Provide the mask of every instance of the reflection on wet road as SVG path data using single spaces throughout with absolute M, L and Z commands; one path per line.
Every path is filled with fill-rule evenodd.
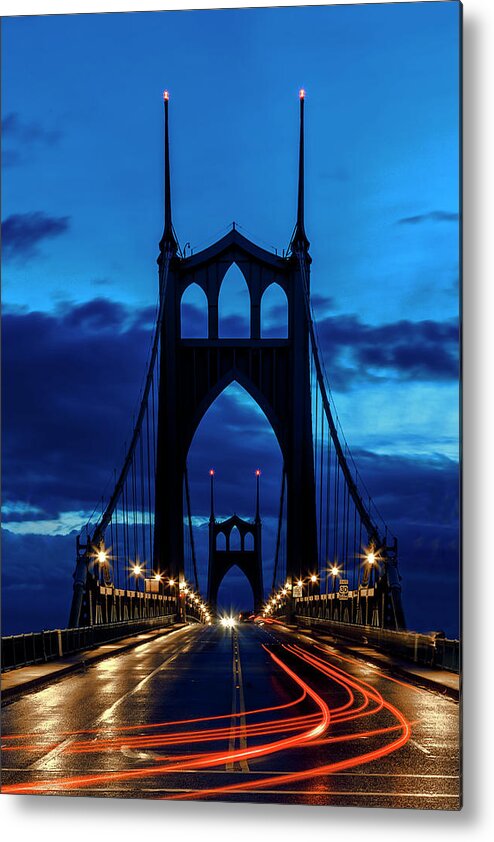
M 459 706 L 455 702 L 391 676 L 373 666 L 304 636 L 270 625 L 243 624 L 233 628 L 192 626 L 170 633 L 8 704 L 3 711 L 3 792 L 67 794 L 178 799 L 201 799 L 452 809 L 459 809 Z

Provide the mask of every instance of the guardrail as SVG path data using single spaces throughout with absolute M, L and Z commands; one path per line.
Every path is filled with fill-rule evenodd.
M 298 610 L 295 615 L 297 623 L 303 623 L 311 627 L 325 629 L 336 636 L 355 643 L 374 646 L 404 660 L 456 672 L 460 670 L 460 641 L 445 638 L 444 634 L 440 632 L 425 634 L 406 631 L 397 631 L 366 625 L 360 625 L 335 621 L 318 616 L 315 607 L 312 612 L 302 613 Z
M 108 624 L 97 624 L 92 626 L 52 630 L 3 637 L 1 638 L 2 672 L 20 667 L 49 661 L 87 648 L 91 648 L 106 642 L 115 641 L 137 633 L 171 624 L 176 618 L 175 612 L 151 618 L 130 620 Z

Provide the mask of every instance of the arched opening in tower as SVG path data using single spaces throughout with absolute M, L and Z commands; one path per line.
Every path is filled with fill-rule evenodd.
M 286 295 L 283 289 L 276 283 L 272 283 L 265 291 L 261 300 L 261 334 L 262 338 L 288 338 L 288 303 Z
M 221 283 L 218 302 L 219 338 L 249 338 L 251 334 L 250 327 L 251 305 L 250 296 L 245 277 L 234 262 L 227 271 Z
M 209 553 L 209 522 L 211 514 L 211 483 L 210 470 L 214 468 L 214 516 L 217 522 L 226 520 L 236 513 L 240 518 L 253 522 L 256 514 L 256 470 L 260 468 L 260 514 L 262 522 L 262 569 L 265 594 L 269 593 L 272 581 L 277 538 L 283 458 L 275 433 L 265 414 L 246 390 L 235 381 L 225 388 L 211 405 L 199 424 L 190 448 L 187 460 L 194 539 L 201 592 L 205 595 L 207 590 Z M 229 608 L 222 604 L 223 599 L 233 600 L 233 604 L 250 608 L 253 599 L 251 585 L 239 569 L 235 575 L 226 574 L 228 587 L 219 591 L 218 608 Z M 192 580 L 190 559 L 185 558 L 185 578 Z M 244 550 L 253 550 L 253 537 L 245 535 Z M 224 538 L 218 534 L 217 550 L 226 550 Z M 279 573 L 282 577 L 284 559 L 280 557 Z M 231 549 L 241 549 L 238 543 Z M 283 519 L 282 535 L 286 529 Z M 184 522 L 184 531 L 189 528 Z
M 246 611 L 251 612 L 254 608 L 254 597 L 253 590 L 245 574 L 239 567 L 235 565 L 228 570 L 223 579 L 218 590 L 218 599 L 217 603 L 219 616 L 228 616 L 237 617 L 241 611 Z
M 192 282 L 185 290 L 182 296 L 180 313 L 181 323 L 181 338 L 208 338 L 208 304 L 206 296 L 204 292 L 198 284 Z

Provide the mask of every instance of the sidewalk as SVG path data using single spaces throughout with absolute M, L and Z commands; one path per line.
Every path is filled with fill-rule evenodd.
M 412 683 L 422 686 L 448 696 L 456 701 L 460 700 L 460 676 L 456 673 L 446 670 L 413 663 L 380 651 L 372 647 L 348 642 L 315 629 L 297 627 L 299 632 L 310 635 L 320 641 L 336 647 L 340 651 L 368 662 L 384 670 L 408 680 Z
M 118 641 L 113 641 L 54 660 L 9 670 L 1 674 L 1 688 L 2 702 L 10 700 L 19 694 L 40 688 L 78 670 L 84 670 L 93 664 L 106 658 L 114 656 L 140 645 L 150 642 L 158 637 L 186 627 L 185 623 L 164 626 L 160 629 L 155 629 L 125 638 Z

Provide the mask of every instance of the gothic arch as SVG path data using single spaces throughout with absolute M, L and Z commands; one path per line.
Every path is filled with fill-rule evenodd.
M 260 315 L 261 325 L 261 338 L 288 338 L 289 332 L 289 313 L 288 300 L 285 292 L 281 286 L 277 283 L 273 282 L 264 290 L 261 300 L 261 311 Z M 278 310 L 278 312 L 271 316 L 272 320 L 271 325 L 269 322 L 269 309 L 274 310 Z
M 207 297 L 202 288 L 197 283 L 192 282 L 185 289 L 181 297 L 180 306 L 180 334 L 181 338 L 194 339 L 208 338 L 208 304 Z
M 275 435 L 283 457 L 285 456 L 284 449 L 284 442 L 283 427 L 280 420 L 276 415 L 273 408 L 265 397 L 248 378 L 238 371 L 232 369 L 223 376 L 210 390 L 203 400 L 197 407 L 191 425 L 190 434 L 186 449 L 187 455 L 196 432 L 203 418 L 216 400 L 231 384 L 236 383 L 244 389 L 265 415 Z
M 256 597 L 254 584 L 246 573 L 238 564 L 234 563 L 229 568 L 225 570 L 220 580 L 219 580 L 216 592 L 216 605 L 221 608 L 221 604 L 219 597 L 221 589 L 225 584 L 225 582 L 232 573 L 240 573 L 242 577 L 248 584 L 251 595 L 252 605 L 255 605 Z M 223 601 L 223 608 L 230 608 L 230 606 L 226 606 Z
M 220 283 L 218 293 L 218 334 L 220 339 L 235 339 L 240 338 L 249 339 L 251 335 L 251 293 L 245 276 L 234 260 L 225 273 Z M 229 291 L 232 296 L 232 302 L 227 299 Z

